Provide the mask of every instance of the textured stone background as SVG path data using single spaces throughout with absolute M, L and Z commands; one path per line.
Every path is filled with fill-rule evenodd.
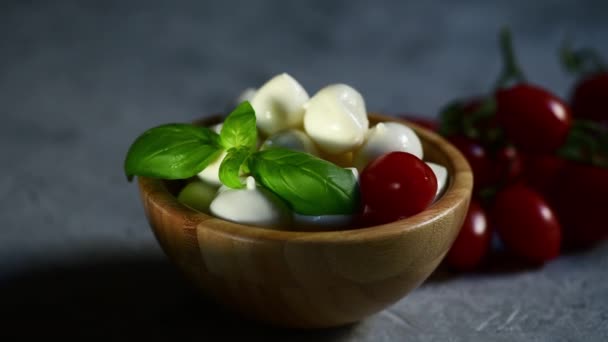
M 152 126 L 171 121 L 188 121 L 203 114 L 221 110 L 245 87 L 258 85 L 273 75 L 287 70 L 311 92 L 331 82 L 346 82 L 362 91 L 370 110 L 416 113 L 433 117 L 441 105 L 452 98 L 479 93 L 491 85 L 499 67 L 495 36 L 500 26 L 508 23 L 514 31 L 516 47 L 530 79 L 565 96 L 572 80 L 559 69 L 555 49 L 566 35 L 578 44 L 596 46 L 608 57 L 608 1 L 587 1 L 351 1 L 213 1 L 52 1 L 5 1 L 0 2 L 0 164 L 2 168 L 0 180 L 0 310 L 13 318 L 0 324 L 0 334 L 41 335 L 68 334 L 207 340 L 219 332 L 229 337 L 333 341 L 575 341 L 608 341 L 608 244 L 581 254 L 564 256 L 541 269 L 435 278 L 391 308 L 357 325 L 320 332 L 277 331 L 243 322 L 196 298 L 169 265 L 159 249 L 144 218 L 134 185 L 125 182 L 121 168 L 126 149 L 137 134 Z

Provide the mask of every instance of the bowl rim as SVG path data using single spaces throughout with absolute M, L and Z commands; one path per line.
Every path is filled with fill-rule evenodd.
M 467 206 L 471 195 L 473 184 L 473 178 L 471 169 L 465 158 L 457 149 L 441 136 L 419 125 L 402 118 L 372 113 L 368 113 L 370 121 L 383 122 L 401 122 L 414 129 L 417 135 L 428 144 L 435 145 L 449 160 L 453 171 L 448 185 L 441 197 L 425 210 L 415 215 L 399 220 L 379 225 L 361 228 L 324 231 L 304 231 L 278 230 L 236 223 L 218 218 L 192 209 L 178 201 L 176 196 L 170 193 L 164 179 L 137 176 L 142 201 L 146 198 L 153 204 L 152 208 L 162 208 L 166 215 L 179 218 L 200 229 L 212 229 L 216 233 L 227 234 L 240 239 L 249 240 L 268 240 L 275 241 L 296 240 L 300 242 L 315 242 L 330 241 L 355 242 L 353 241 L 384 239 L 394 235 L 414 231 L 429 225 L 457 209 L 464 201 Z M 183 229 L 173 224 L 172 229 Z M 200 123 L 208 119 L 194 121 Z

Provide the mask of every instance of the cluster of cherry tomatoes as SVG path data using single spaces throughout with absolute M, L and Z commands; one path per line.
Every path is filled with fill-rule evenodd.
M 505 252 L 526 263 L 539 265 L 558 256 L 562 250 L 592 246 L 608 236 L 608 226 L 604 211 L 608 211 L 608 70 L 593 51 L 563 49 L 562 60 L 569 70 L 579 72 L 579 78 L 573 89 L 568 103 L 547 90 L 527 82 L 515 60 L 509 32 L 503 29 L 500 41 L 505 67 L 494 89 L 487 95 L 452 103 L 445 108 L 438 123 L 417 121 L 441 133 L 460 150 L 470 163 L 474 177 L 474 195 L 463 227 L 446 258 L 447 264 L 456 270 L 471 270 L 480 267 L 488 258 L 498 240 Z

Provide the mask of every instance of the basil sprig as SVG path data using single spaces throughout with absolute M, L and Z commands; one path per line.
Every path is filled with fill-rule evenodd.
M 124 166 L 127 177 L 131 180 L 134 175 L 168 179 L 184 179 L 194 176 L 213 162 L 226 150 L 226 154 L 219 168 L 219 178 L 224 185 L 236 189 L 244 187 L 241 179 L 241 175 L 250 173 L 258 183 L 264 186 L 284 200 L 297 213 L 307 215 L 325 215 L 350 214 L 356 211 L 359 197 L 357 181 L 352 172 L 309 154 L 285 149 L 276 149 L 254 152 L 257 144 L 257 133 L 255 112 L 248 101 L 244 101 L 224 121 L 220 135 L 207 128 L 186 124 L 174 124 L 164 125 L 150 129 L 137 138 L 128 151 Z
M 208 128 L 187 124 L 170 124 L 158 126 L 147 131 L 137 138 L 128 151 L 124 166 L 125 173 L 130 181 L 135 175 L 167 179 L 184 179 L 189 178 L 199 173 L 220 156 L 222 151 L 234 148 L 247 148 L 250 152 L 255 148 L 257 141 L 257 134 L 254 110 L 248 101 L 244 101 L 226 119 L 219 135 Z M 226 169 L 224 178 L 232 180 L 238 177 L 238 168 L 231 167 Z M 229 181 L 231 187 L 240 187 L 233 181 Z M 228 176 L 227 172 L 237 173 Z M 234 164 L 234 158 L 231 158 L 231 164 Z
M 249 102 L 245 101 L 235 108 L 224 121 L 220 135 L 220 144 L 227 150 L 227 154 L 220 166 L 219 173 L 219 177 L 221 182 L 228 187 L 237 189 L 245 187 L 239 176 L 241 173 L 241 166 L 244 165 L 247 159 L 254 150 L 257 144 L 257 132 L 255 111 Z

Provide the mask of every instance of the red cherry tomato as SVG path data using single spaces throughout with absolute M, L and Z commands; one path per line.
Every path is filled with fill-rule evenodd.
M 528 155 L 524 156 L 523 177 L 525 185 L 526 184 L 543 195 L 549 200 L 550 193 L 554 188 L 559 187 L 559 175 L 566 162 L 565 160 L 557 156 L 549 154 L 544 154 L 540 155 Z
M 471 116 L 476 115 L 483 107 L 485 103 L 488 99 L 484 97 L 480 96 L 476 96 L 464 100 L 460 102 L 460 115 L 463 116 L 459 119 L 463 121 L 471 119 Z M 472 128 L 476 130 L 482 140 L 487 137 L 488 133 L 497 129 L 497 121 L 494 115 L 483 117 L 477 117 L 472 124 Z
M 580 80 L 575 87 L 571 97 L 572 113 L 575 118 L 583 118 L 593 120 L 608 126 L 608 72 L 601 72 Z
M 608 169 L 580 163 L 568 162 L 563 167 L 551 190 L 550 201 L 563 227 L 564 233 L 564 244 L 568 247 L 580 248 L 592 245 L 608 237 L 608 224 L 606 220 L 606 215 L 608 208 Z
M 504 130 L 508 140 L 512 142 L 526 152 L 551 152 L 564 143 L 571 125 L 571 113 L 569 107 L 557 97 L 543 89 L 529 84 L 520 84 L 510 88 L 498 90 L 496 94 L 497 107 L 496 118 L 498 122 Z
M 475 200 L 471 200 L 466 218 L 456 239 L 446 257 L 446 261 L 449 266 L 457 270 L 464 271 L 472 270 L 480 265 L 489 250 L 491 242 L 491 235 L 486 214 L 480 204 Z
M 418 157 L 406 152 L 391 152 L 380 157 L 370 163 L 362 172 L 360 178 L 360 187 L 362 202 L 373 221 L 378 224 L 392 221 L 410 216 L 422 211 L 431 204 L 435 196 L 437 188 L 437 179 L 430 167 Z
M 478 142 L 463 136 L 454 136 L 447 139 L 464 155 L 464 156 L 470 164 L 474 178 L 474 185 L 476 189 L 492 184 L 494 180 L 494 168 L 485 148 Z
M 468 116 L 475 114 L 477 111 L 481 110 L 484 103 L 487 99 L 481 96 L 476 96 L 464 102 L 462 109 L 464 114 Z M 477 121 L 474 126 L 482 135 L 489 130 L 496 129 L 497 125 L 497 121 L 494 115 L 488 117 L 482 118 Z
M 560 251 L 561 227 L 553 211 L 545 201 L 542 196 L 533 190 L 521 184 L 516 184 L 503 189 L 497 195 L 491 213 L 491 222 L 497 231 L 505 246 L 515 255 L 523 259 L 536 264 L 540 264 L 558 256 Z
M 508 184 L 518 179 L 523 171 L 523 162 L 521 156 L 515 147 L 511 146 L 506 146 L 499 149 L 494 157 L 494 161 L 495 177 L 494 182 L 502 184 Z
M 464 101 L 462 106 L 463 112 L 467 114 L 471 114 L 475 112 L 480 109 L 483 104 L 484 98 L 481 96 L 474 96 Z

